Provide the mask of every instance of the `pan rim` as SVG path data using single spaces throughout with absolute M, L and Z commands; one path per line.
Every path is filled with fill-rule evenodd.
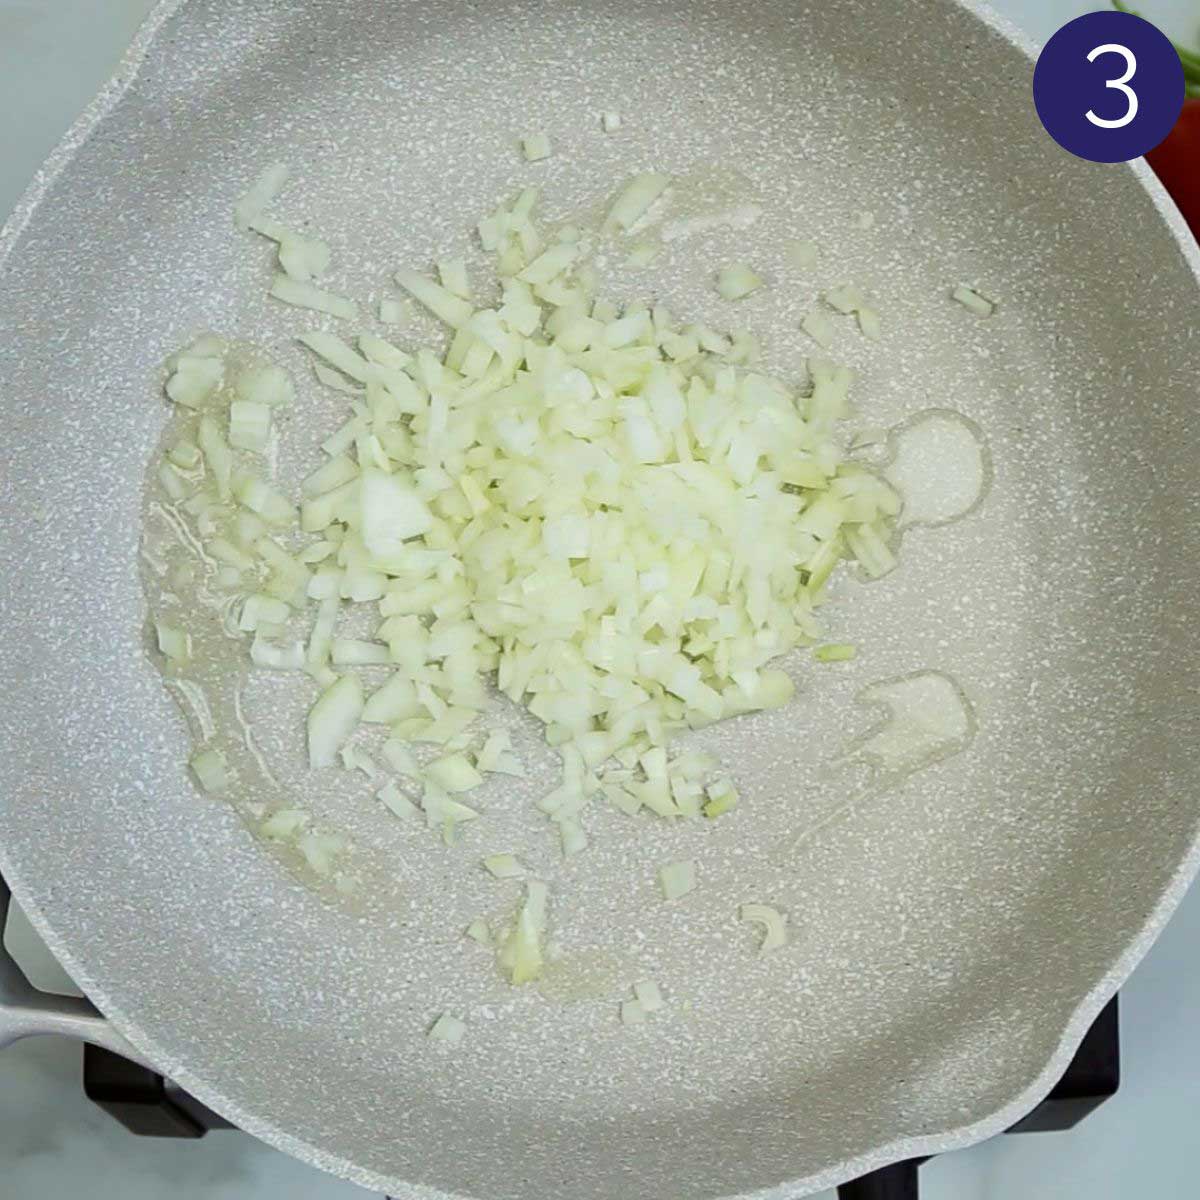
M 1064 1073 L 1090 1027 L 1146 955 L 1200 871 L 1200 823 L 1190 845 L 1143 924 L 1095 985 L 1060 1018 L 1056 1047 L 1036 1076 L 1015 1096 L 986 1118 L 936 1133 L 896 1138 L 812 1175 L 742 1195 L 741 1200 L 776 1200 L 821 1191 L 902 1160 L 940 1154 L 972 1146 L 1006 1130 L 1035 1108 Z M 170 1055 L 109 997 L 46 917 L 6 847 L 0 843 L 0 870 L 37 933 L 89 999 L 131 1044 L 187 1091 L 250 1135 L 323 1171 L 385 1194 L 400 1190 L 415 1200 L 466 1200 L 458 1194 L 386 1176 L 328 1151 L 247 1110 Z M 157 0 L 110 78 L 74 122 L 35 175 L 0 230 L 0 275 L 28 224 L 78 150 L 122 100 L 136 80 L 163 27 L 192 0 Z M 1193 237 L 1176 205 L 1142 158 L 1123 164 L 1143 188 L 1171 235 L 1200 290 L 1200 243 Z M 1033 65 L 1040 49 L 1036 41 L 983 0 L 949 0 L 1018 50 Z

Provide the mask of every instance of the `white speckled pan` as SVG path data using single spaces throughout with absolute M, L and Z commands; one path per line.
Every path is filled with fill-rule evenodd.
M 113 83 L 49 165 L 0 238 L 0 572 L 0 866 L 53 948 L 115 1026 L 146 1056 L 240 1126 L 321 1167 L 404 1197 L 794 1197 L 903 1157 L 958 1147 L 1009 1125 L 1049 1089 L 1091 1020 L 1152 942 L 1195 870 L 1200 801 L 1197 587 L 1200 583 L 1200 254 L 1145 169 L 1086 165 L 1051 144 L 1033 114 L 1028 51 L 992 17 L 948 0 L 803 0 L 385 3 L 381 0 L 194 0 L 162 5 Z M 200 798 L 184 776 L 187 730 L 145 653 L 137 561 L 142 479 L 167 415 L 158 391 L 163 356 L 203 328 L 258 341 L 298 371 L 302 315 L 266 303 L 269 250 L 232 230 L 233 199 L 273 159 L 296 171 L 281 214 L 310 223 L 335 245 L 337 288 L 377 301 L 394 267 L 465 245 L 471 224 L 525 181 L 541 182 L 552 216 L 596 206 L 634 169 L 731 179 L 766 212 L 753 229 L 675 245 L 652 272 L 608 278 L 615 297 L 654 293 L 682 315 L 728 321 L 708 284 L 712 267 L 735 256 L 760 264 L 774 285 L 737 311 L 765 340 L 772 369 L 792 373 L 806 352 L 795 324 L 820 287 L 850 280 L 876 296 L 887 330 L 878 349 L 848 332 L 835 351 L 858 366 L 863 419 L 890 427 L 933 407 L 961 414 L 983 433 L 995 473 L 989 495 L 963 521 L 905 533 L 900 571 L 869 587 L 848 581 L 830 620 L 863 651 L 838 669 L 793 663 L 801 694 L 786 711 L 720 726 L 710 739 L 742 782 L 744 806 L 709 830 L 645 826 L 598 814 L 592 851 L 567 867 L 544 851 L 564 966 L 544 989 L 510 990 L 458 930 L 501 892 L 460 858 L 347 799 L 345 820 L 381 880 L 361 914 L 328 904 L 257 846 L 233 808 Z M 888 771 L 867 700 L 902 696 L 955 709 L 959 723 L 937 753 Z M 796 935 L 785 951 L 760 960 L 734 910 L 747 899 L 785 907 Z M 655 867 L 688 855 L 699 860 L 702 887 L 669 910 L 655 899 Z M 669 1008 L 643 1027 L 621 1028 L 615 1006 L 640 977 L 658 979 Z M 469 1022 L 462 1046 L 439 1053 L 423 1032 L 448 1007 Z M 807 278 L 784 265 L 781 245 L 798 236 L 819 241 L 823 265 Z M 947 301 L 956 282 L 975 283 L 1001 302 L 987 321 Z M 498 822 L 523 822 L 538 779 L 489 799 Z M 557 146 L 548 164 L 524 165 L 513 139 L 542 128 Z M 316 429 L 331 413 L 305 381 L 297 412 Z M 600 132 L 604 108 L 624 113 L 620 134 Z

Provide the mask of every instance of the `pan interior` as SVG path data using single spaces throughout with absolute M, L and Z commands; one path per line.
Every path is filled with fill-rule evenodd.
M 11 249 L 0 280 L 0 389 L 5 411 L 0 658 L 0 841 L 5 869 L 89 991 L 157 1061 L 252 1131 L 371 1185 L 483 1196 L 733 1195 L 788 1185 L 789 1195 L 880 1145 L 964 1128 L 1011 1104 L 1044 1070 L 1075 1010 L 1129 949 L 1191 849 L 1199 804 L 1192 577 L 1200 548 L 1192 410 L 1200 363 L 1196 279 L 1133 173 L 1067 159 L 1042 133 L 1028 98 L 1029 62 L 997 33 L 951 3 L 538 3 L 381 5 L 362 0 L 192 0 L 165 23 L 137 80 L 72 159 Z M 605 272 L 612 299 L 658 298 L 683 318 L 732 323 L 710 283 L 718 266 L 745 259 L 773 281 L 731 318 L 762 336 L 772 372 L 795 375 L 809 351 L 796 326 L 822 289 L 851 281 L 875 297 L 886 327 L 878 347 L 845 329 L 833 354 L 857 368 L 860 420 L 892 428 L 938 419 L 980 432 L 994 480 L 982 503 L 960 521 L 906 531 L 897 573 L 875 584 L 843 583 L 830 633 L 860 646 L 859 659 L 832 669 L 791 662 L 800 695 L 785 710 L 721 724 L 703 737 L 737 776 L 743 807 L 709 829 L 656 826 L 597 811 L 589 853 L 565 865 L 528 811 L 552 765 L 532 726 L 515 722 L 531 778 L 483 793 L 492 819 L 455 849 L 399 827 L 358 788 L 307 794 L 364 845 L 370 885 L 361 907 L 330 903 L 260 848 L 231 808 L 199 797 L 184 775 L 188 732 L 146 656 L 138 565 L 142 479 L 168 416 L 157 392 L 164 356 L 203 330 L 252 341 L 296 374 L 295 446 L 312 445 L 338 418 L 291 339 L 323 323 L 265 301 L 271 251 L 232 230 L 232 203 L 270 161 L 294 170 L 279 211 L 334 245 L 334 287 L 376 306 L 395 268 L 470 249 L 469 229 L 501 199 L 535 182 L 553 219 L 594 210 L 634 171 L 656 169 L 762 206 L 757 224 L 675 242 L 651 270 Z M 551 887 L 553 935 L 563 954 L 543 987 L 511 990 L 460 932 L 474 916 L 510 912 L 519 897 L 473 868 L 518 837 Z M 879 757 L 875 735 L 889 710 L 938 718 L 928 753 Z M 773 903 L 790 916 L 792 944 L 762 959 L 735 911 L 746 900 Z M 622 1028 L 616 1006 L 645 977 L 657 980 L 669 1004 L 643 1027 Z M 674 907 L 658 901 L 657 867 L 694 856 L 703 886 Z M 265 742 L 296 743 L 302 700 L 260 696 Z M 459 1048 L 430 1046 L 424 1032 L 447 1009 L 469 1023 Z M 1000 302 L 980 320 L 947 299 L 956 283 L 974 284 Z M 557 149 L 545 164 L 524 164 L 516 139 L 543 129 Z M 820 263 L 806 275 L 786 265 L 790 240 L 815 239 Z M 933 438 L 929 470 L 945 470 L 946 447 Z M 618 134 L 601 130 L 604 109 L 622 112 Z M 416 317 L 397 340 L 433 336 Z

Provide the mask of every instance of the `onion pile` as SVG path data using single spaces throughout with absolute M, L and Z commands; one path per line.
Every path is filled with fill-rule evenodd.
M 569 856 L 588 846 L 584 814 L 595 801 L 660 818 L 715 819 L 738 803 L 737 790 L 705 753 L 671 750 L 675 733 L 788 702 L 794 684 L 774 659 L 823 636 L 816 613 L 838 562 L 853 558 L 873 577 L 895 566 L 888 541 L 901 501 L 881 478 L 845 455 L 837 426 L 849 413 L 850 370 L 815 359 L 801 388 L 754 368 L 752 342 L 678 321 L 662 307 L 615 305 L 597 296 L 588 257 L 602 240 L 634 231 L 671 185 L 667 176 L 646 174 L 629 181 L 594 235 L 570 226 L 547 238 L 536 221 L 537 191 L 529 188 L 479 223 L 478 236 L 495 259 L 499 298 L 480 301 L 460 259 L 438 263 L 438 279 L 401 269 L 395 283 L 449 327 L 448 349 L 403 349 L 375 335 L 302 334 L 322 381 L 348 395 L 349 412 L 294 498 L 282 493 L 265 467 L 273 414 L 293 399 L 292 381 L 277 367 L 236 368 L 226 343 L 207 337 L 171 359 L 166 394 L 194 417 L 158 470 L 165 497 L 194 522 L 203 551 L 239 604 L 237 624 L 259 669 L 306 672 L 320 688 L 306 723 L 310 765 L 376 771 L 350 741 L 361 724 L 388 727 L 382 755 L 396 775 L 379 788 L 379 799 L 395 816 L 423 820 L 452 840 L 457 826 L 480 815 L 465 797 L 491 773 L 521 774 L 504 733 L 479 733 L 492 685 L 539 718 L 562 763 L 561 783 L 537 802 Z M 271 295 L 349 321 L 358 307 L 315 283 L 331 261 L 325 244 L 290 232 L 264 214 L 286 174 L 273 168 L 238 207 L 238 222 L 278 243 L 280 268 Z M 546 887 L 531 879 L 514 927 L 497 941 L 500 962 L 514 983 L 537 977 L 546 918 Z M 761 278 L 738 263 L 714 282 L 732 300 L 763 286 Z M 664 867 L 662 889 L 672 899 L 696 885 L 693 863 Z M 228 785 L 224 766 L 212 751 L 193 765 L 206 788 Z M 306 824 L 284 811 L 265 818 L 270 836 L 303 838 Z M 374 635 L 369 640 L 340 633 L 355 605 L 372 611 Z M 831 297 L 873 333 L 876 319 L 855 292 Z M 191 653 L 185 630 L 159 628 L 159 646 L 170 657 Z M 515 856 L 488 860 L 498 878 L 525 874 Z M 422 767 L 410 750 L 413 742 L 435 743 L 440 757 Z M 385 683 L 368 691 L 361 668 L 389 668 Z M 754 910 L 773 945 L 781 934 L 769 912 Z M 333 848 L 318 845 L 313 866 L 328 869 Z M 837 646 L 823 657 L 848 658 L 853 648 Z M 550 148 L 530 138 L 530 158 Z

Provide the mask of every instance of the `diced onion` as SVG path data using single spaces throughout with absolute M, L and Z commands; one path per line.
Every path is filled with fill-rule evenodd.
M 498 879 L 522 878 L 527 874 L 526 869 L 513 854 L 503 853 L 489 856 L 483 859 L 483 864 L 489 873 Z
M 303 831 L 309 824 L 312 816 L 306 810 L 292 808 L 278 810 L 263 821 L 259 828 L 261 835 L 272 841 L 285 841 L 290 840 Z
M 235 400 L 230 404 L 229 442 L 232 446 L 249 451 L 260 452 L 266 449 L 270 437 L 271 425 L 271 410 L 267 405 L 251 401 Z
M 763 929 L 763 936 L 759 951 L 764 954 L 787 944 L 786 918 L 775 907 L 756 903 L 744 903 L 739 908 L 740 920 L 758 924 Z
M 377 791 L 376 796 L 385 807 L 394 815 L 402 819 L 414 821 L 419 820 L 422 814 L 418 807 L 409 797 L 405 795 L 394 781 L 390 781 Z
M 538 132 L 522 139 L 522 148 L 525 159 L 530 162 L 540 161 L 550 157 L 552 150 L 550 140 L 544 133 Z
M 985 317 L 990 317 L 996 308 L 995 302 L 989 299 L 974 289 L 964 285 L 958 285 L 951 291 L 951 298 L 968 310 L 978 316 Z
M 665 1005 L 658 984 L 651 980 L 643 980 L 634 984 L 634 993 L 637 1001 L 646 1013 L 652 1013 L 659 1010 Z
M 284 187 L 289 176 L 289 170 L 285 164 L 273 164 L 264 171 L 238 203 L 235 208 L 235 222 L 240 229 L 247 232 L 251 227 L 251 223 L 261 215 Z
M 207 748 L 197 752 L 190 758 L 190 766 L 192 771 L 203 790 L 208 793 L 219 793 L 228 790 L 231 778 L 224 754 L 215 748 Z
M 441 320 L 453 328 L 459 328 L 470 319 L 474 311 L 470 302 L 455 295 L 450 291 L 413 271 L 405 269 L 396 272 L 395 279 L 400 286 Z
M 235 388 L 238 398 L 247 402 L 264 405 L 272 408 L 289 406 L 294 399 L 294 388 L 290 379 L 286 372 L 275 366 L 247 368 L 239 374 L 235 381 Z
M 321 240 L 290 232 L 284 234 L 279 243 L 278 256 L 280 266 L 286 275 L 295 280 L 309 282 L 319 277 L 328 270 L 331 260 L 331 252 L 329 246 Z
M 815 647 L 813 652 L 815 660 L 826 663 L 848 661 L 854 658 L 856 654 L 856 648 L 853 644 L 845 643 L 829 643 Z
M 379 768 L 348 743 L 360 722 L 388 727 L 379 763 L 421 787 L 420 807 L 392 781 L 377 789 L 379 803 L 407 819 L 419 816 L 450 844 L 480 812 L 462 799 L 493 773 L 523 775 L 505 732 L 473 733 L 489 703 L 486 680 L 539 719 L 563 766 L 558 784 L 536 798 L 568 857 L 585 850 L 597 798 L 643 821 L 715 819 L 736 807 L 739 793 L 706 756 L 673 750 L 678 732 L 788 703 L 796 686 L 772 661 L 798 646 L 814 646 L 817 661 L 842 661 L 850 650 L 824 638 L 817 612 L 839 561 L 854 559 L 871 578 L 891 571 L 899 497 L 861 461 L 847 458 L 836 428 L 849 414 L 852 371 L 815 358 L 800 389 L 753 366 L 761 352 L 754 334 L 680 324 L 661 306 L 596 298 L 596 244 L 611 246 L 649 264 L 669 230 L 647 232 L 672 182 L 666 174 L 644 173 L 625 183 L 597 234 L 571 225 L 542 231 L 534 220 L 540 192 L 529 187 L 479 223 L 480 242 L 495 256 L 500 298 L 478 309 L 464 259 L 439 259 L 436 280 L 403 268 L 395 282 L 452 330 L 446 352 L 400 347 L 369 332 L 344 338 L 319 330 L 300 335 L 321 380 L 348 396 L 346 420 L 321 444 L 326 457 L 304 478 L 299 509 L 275 482 L 271 410 L 293 400 L 291 379 L 273 366 L 233 367 L 234 351 L 218 339 L 202 339 L 168 362 L 167 390 L 188 427 L 160 467 L 159 483 L 180 516 L 196 523 L 213 586 L 235 589 L 230 609 L 258 667 L 304 670 L 322 689 L 307 718 L 310 764 L 364 770 L 376 785 Z M 282 301 L 349 320 L 357 306 L 312 284 L 328 264 L 328 247 L 287 230 L 263 211 L 282 178 L 277 172 L 239 206 L 239 222 L 277 240 L 284 268 L 271 290 Z M 538 977 L 545 957 L 546 887 L 531 880 L 512 931 L 496 939 L 499 964 L 515 984 Z M 295 846 L 318 874 L 332 874 L 343 843 L 305 825 Z M 828 307 L 856 317 L 865 337 L 879 336 L 879 318 L 855 287 L 827 291 Z M 745 263 L 720 270 L 717 291 L 735 301 L 764 286 Z M 670 223 L 671 235 L 759 217 L 755 205 Z M 658 880 L 668 901 L 696 887 L 695 862 L 665 865 Z M 824 346 L 834 325 L 820 309 L 803 317 L 802 328 Z M 318 605 L 306 645 L 289 640 L 291 616 Z M 505 879 L 525 871 L 512 855 L 493 855 L 484 866 Z M 172 626 L 158 641 L 169 658 L 191 651 Z M 419 765 L 410 743 L 438 746 L 428 766 Z M 338 630 L 344 604 L 372 606 L 375 622 L 348 608 L 346 628 Z M 531 160 L 550 152 L 542 134 L 525 143 Z M 391 300 L 380 315 L 398 321 L 412 306 Z M 796 265 L 813 264 L 815 247 L 793 247 Z M 653 1011 L 654 995 L 638 991 L 635 1011 Z
M 275 276 L 269 294 L 284 303 L 294 307 L 320 312 L 342 319 L 352 320 L 359 314 L 356 305 L 349 300 L 320 288 L 311 283 L 295 279 L 281 273 Z
M 870 340 L 877 341 L 882 337 L 882 327 L 879 315 L 873 308 L 863 307 L 856 312 L 861 333 Z
M 645 1023 L 647 1014 L 642 1004 L 636 1000 L 626 1000 L 621 1002 L 620 1011 L 620 1018 L 623 1025 L 636 1025 Z
M 324 691 L 310 711 L 307 720 L 309 762 L 314 768 L 334 765 L 338 752 L 357 726 L 361 717 L 364 703 L 362 684 L 355 675 L 342 675 Z
M 452 794 L 468 791 L 482 783 L 482 775 L 463 754 L 457 753 L 442 757 L 429 764 L 425 770 L 426 776 L 445 791 Z
M 696 869 L 694 861 L 687 860 L 670 864 L 660 869 L 659 877 L 663 895 L 668 901 L 678 899 L 692 891 L 696 885 Z
M 670 177 L 662 174 L 646 173 L 634 177 L 619 195 L 608 214 L 608 224 L 621 230 L 628 231 L 641 219 L 662 195 L 670 184 Z
M 717 290 L 723 299 L 731 301 L 743 298 L 764 286 L 762 278 L 744 264 L 738 263 L 720 270 L 717 279 Z
M 430 1040 L 456 1046 L 462 1041 L 466 1027 L 464 1022 L 460 1019 L 447 1013 L 442 1013 L 427 1033 Z
M 501 945 L 498 961 L 514 986 L 534 980 L 540 976 L 543 968 L 543 942 L 546 926 L 547 889 L 544 883 L 532 879 L 526 885 L 526 898 L 518 914 L 516 925 Z
M 158 648 L 165 657 L 177 663 L 185 663 L 190 660 L 192 651 L 190 634 L 185 630 L 178 627 L 169 625 L 161 621 L 156 621 L 155 626 Z
M 488 923 L 484 919 L 480 918 L 471 922 L 465 930 L 465 936 L 482 946 L 490 948 L 494 945 L 494 940 Z

